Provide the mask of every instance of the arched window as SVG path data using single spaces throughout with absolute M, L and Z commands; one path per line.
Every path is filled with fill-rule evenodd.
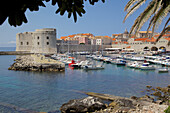
M 27 42 L 27 45 L 29 45 L 29 42 Z
M 49 39 L 48 35 L 47 38 L 48 39 Z
M 37 45 L 39 45 L 39 42 L 37 42 Z
M 39 36 L 36 38 L 39 39 Z
M 47 45 L 49 45 L 49 42 L 47 42 Z

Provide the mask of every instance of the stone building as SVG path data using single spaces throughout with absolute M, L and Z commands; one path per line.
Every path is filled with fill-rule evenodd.
M 30 32 L 18 33 L 16 36 L 16 51 L 21 51 L 33 53 L 55 53 L 57 52 L 56 45 L 56 29 L 52 28 L 46 28 L 42 29 L 36 29 L 35 32 Z
M 119 40 L 116 39 L 118 38 L 113 38 L 112 48 L 130 49 L 132 49 L 136 51 L 146 51 L 144 50 L 151 51 L 160 51 L 158 50 L 163 49 L 167 51 L 170 51 L 170 45 L 167 44 L 170 42 L 170 34 L 167 34 L 163 35 L 161 39 L 156 43 L 156 40 L 159 35 L 160 34 L 154 35 L 154 36 L 150 38 L 151 37 L 146 37 L 146 32 L 141 32 L 143 33 L 139 35 L 141 35 L 140 38 L 138 38 L 134 36 L 129 37 L 127 41 Z M 155 32 L 154 34 L 156 34 Z

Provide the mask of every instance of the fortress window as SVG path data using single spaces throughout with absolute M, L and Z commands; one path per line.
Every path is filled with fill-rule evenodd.
M 48 35 L 47 38 L 48 39 L 49 39 Z
M 39 39 L 39 36 L 36 38 Z
M 29 42 L 27 42 L 27 45 L 29 45 Z
M 39 42 L 36 43 L 39 45 Z
M 47 42 L 47 45 L 49 45 L 49 42 Z
M 23 42 L 21 42 L 21 45 L 23 45 Z

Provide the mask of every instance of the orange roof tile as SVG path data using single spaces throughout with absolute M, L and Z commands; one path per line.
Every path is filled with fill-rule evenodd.
M 147 33 L 147 31 L 139 31 L 139 33 Z M 148 33 L 152 33 L 152 31 L 148 31 Z
M 112 44 L 118 44 L 118 42 L 112 42 Z
M 110 38 L 112 37 L 106 36 L 104 37 Z
M 122 34 L 112 34 L 112 36 L 115 35 L 113 36 L 118 36 Z
M 153 37 L 150 39 L 145 40 L 148 42 L 155 42 L 157 40 L 153 38 L 155 37 Z
M 170 41 L 170 38 L 164 38 L 169 41 Z
M 60 37 L 60 39 L 66 39 L 67 37 L 68 36 L 64 36 Z
M 158 34 L 153 37 L 159 37 L 161 35 Z
M 127 44 L 129 43 L 125 41 L 122 43 Z
M 68 35 L 70 36 L 67 36 L 71 38 L 75 36 L 76 35 Z
M 131 48 L 131 46 L 127 46 L 126 48 Z
M 131 38 L 136 38 L 136 36 L 131 36 Z
M 149 38 L 137 38 L 139 39 L 135 39 L 134 41 L 145 41 Z
M 111 39 L 114 41 L 117 39 L 115 38 Z
M 170 34 L 166 34 L 164 35 L 162 36 L 166 36 L 170 37 Z

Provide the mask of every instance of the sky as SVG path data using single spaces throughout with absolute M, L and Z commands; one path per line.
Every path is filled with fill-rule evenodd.
M 26 16 L 28 20 L 28 23 L 25 23 L 21 25 L 23 26 L 14 27 L 9 25 L 7 19 L 0 27 L 0 47 L 15 47 L 16 45 L 16 35 L 17 33 L 26 32 L 31 32 L 36 30 L 34 29 L 51 28 L 56 28 L 57 30 L 57 38 L 59 38 L 62 36 L 67 36 L 72 34 L 83 33 L 91 33 L 95 35 L 96 36 L 111 36 L 112 34 L 123 33 L 126 28 L 129 32 L 131 26 L 132 26 L 134 21 L 141 12 L 146 5 L 145 3 L 143 6 L 144 7 L 139 9 L 128 18 L 124 24 L 123 20 L 126 14 L 126 12 L 124 12 L 124 8 L 128 0 L 106 0 L 106 2 L 105 3 L 99 2 L 94 5 L 89 5 L 88 1 L 85 2 L 85 8 L 86 12 L 82 17 L 78 17 L 78 19 L 76 23 L 74 22 L 73 18 L 68 18 L 66 13 L 62 16 L 58 14 L 54 14 L 57 9 L 57 5 L 52 7 L 51 2 L 45 3 L 46 7 L 40 7 L 39 11 L 30 12 L 28 9 L 26 12 Z M 144 27 L 140 30 L 146 30 L 147 26 L 145 24 Z M 157 32 L 160 32 L 159 28 Z

